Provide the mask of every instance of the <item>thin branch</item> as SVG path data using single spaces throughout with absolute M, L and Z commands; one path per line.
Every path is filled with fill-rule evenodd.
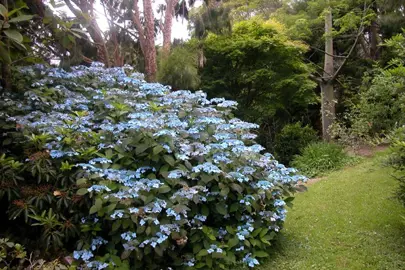
M 336 78 L 340 71 L 343 67 L 347 61 L 348 58 L 350 57 L 356 46 L 360 36 L 363 34 L 364 28 L 363 22 L 367 11 L 370 7 L 373 2 L 374 4 L 374 0 L 370 5 L 367 6 L 366 4 L 366 0 L 365 0 L 364 5 L 364 9 L 363 14 L 358 31 L 356 38 L 352 46 L 347 55 L 340 66 L 331 78 L 332 82 Z
M 136 30 L 138 31 L 139 35 L 139 39 L 142 51 L 145 52 L 145 49 L 146 43 L 144 30 L 142 24 L 140 20 L 140 13 L 138 5 L 138 0 L 134 0 L 133 6 L 132 19 Z
M 320 66 L 314 62 L 309 59 L 305 59 L 310 62 L 320 69 L 323 70 L 321 71 L 332 77 L 334 75 L 332 74 L 331 74 L 325 71 L 323 67 Z M 328 78 L 325 78 L 322 74 L 315 70 L 315 74 L 316 72 L 319 76 L 319 80 L 318 78 L 317 81 L 326 81 L 324 80 Z M 342 86 L 344 86 L 342 82 L 339 79 L 335 78 L 336 81 Z
M 347 56 L 341 56 L 330 54 L 325 51 L 315 47 L 311 46 L 309 47 L 317 51 L 319 51 L 330 56 L 338 58 L 344 58 Z
M 68 7 L 76 17 L 81 19 L 85 19 L 82 14 L 80 10 L 76 9 L 70 1 L 71 0 L 64 0 L 64 1 Z
M 127 29 L 114 21 L 112 18 L 110 20 L 106 15 L 106 17 L 109 21 L 109 23 L 111 23 L 118 27 L 122 30 L 123 30 L 127 33 L 132 36 L 136 39 L 139 39 L 139 36 L 129 31 L 129 29 Z M 120 14 L 112 7 L 111 6 L 108 2 L 109 1 L 101 1 L 104 6 L 105 3 L 108 7 L 110 13 L 111 10 L 114 14 L 115 15 L 121 19 L 125 22 L 125 18 Z M 103 15 L 98 12 L 97 10 L 96 13 L 101 14 L 99 15 Z

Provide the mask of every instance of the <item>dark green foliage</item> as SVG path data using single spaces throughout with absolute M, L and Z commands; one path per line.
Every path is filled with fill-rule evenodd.
M 50 160 L 48 151 L 44 150 L 44 145 L 50 137 L 43 135 L 28 135 L 23 155 L 27 158 L 27 163 L 22 163 L 4 154 L 0 156 L 0 198 L 3 202 L 3 206 L 8 208 L 8 217 L 11 221 L 4 221 L 9 233 L 21 236 L 21 241 L 26 244 L 42 248 L 46 251 L 57 251 L 69 247 L 70 240 L 78 236 L 80 219 L 85 216 L 90 202 L 75 194 L 75 181 L 78 176 L 68 162 L 56 163 Z
M 290 163 L 294 155 L 300 154 L 305 147 L 309 144 L 317 140 L 318 140 L 317 132 L 309 126 L 303 126 L 300 122 L 296 122 L 298 123 L 285 125 L 280 133 L 276 134 L 275 141 L 275 154 L 277 158 L 281 163 L 286 164 Z
M 171 85 L 175 89 L 196 89 L 200 83 L 200 78 L 198 72 L 198 63 L 197 54 L 196 50 L 181 46 L 173 48 L 168 58 L 166 59 L 162 59 L 159 65 L 158 78 L 159 82 L 164 84 Z
M 342 146 L 333 143 L 321 142 L 311 144 L 304 148 L 301 155 L 296 156 L 291 164 L 297 168 L 300 172 L 308 177 L 318 176 L 327 172 L 341 168 L 349 163 L 353 161 L 353 158 L 347 155 Z
M 314 91 L 315 83 L 309 79 L 311 69 L 303 62 L 303 54 L 306 50 L 306 46 L 299 42 L 294 42 L 287 37 L 281 24 L 274 21 L 249 20 L 238 23 L 234 26 L 232 33 L 226 36 L 209 35 L 204 44 L 204 52 L 207 60 L 202 73 L 202 88 L 207 91 L 210 96 L 223 96 L 238 101 L 239 105 L 237 115 L 247 120 L 254 121 L 261 124 L 262 130 L 260 136 L 266 147 L 271 148 L 275 133 L 292 120 L 302 120 L 308 112 L 308 105 L 317 102 Z M 277 128 L 273 127 L 277 121 Z
M 21 244 L 15 243 L 6 238 L 1 238 L 0 241 L 0 269 L 22 269 L 22 266 L 26 257 L 27 257 L 27 253 L 24 248 Z
M 176 269 L 195 266 L 204 269 L 227 269 L 232 265 L 242 261 L 249 265 L 257 265 L 259 259 L 268 256 L 267 252 L 285 219 L 285 207 L 291 203 L 297 184 L 306 179 L 278 163 L 271 154 L 260 154 L 264 148 L 252 140 L 256 137 L 249 129 L 259 127 L 235 118 L 232 112 L 237 103 L 220 98 L 207 99 L 204 92 L 175 91 L 156 83 L 146 83 L 131 67 L 105 69 L 96 62 L 91 67 L 74 67 L 71 72 L 39 65 L 20 69 L 25 78 L 24 95 L 8 91 L 2 95 L 0 106 L 5 113 L 0 115 L 3 142 L 0 159 L 0 198 L 2 202 L 0 212 L 4 221 L 0 232 L 7 231 L 26 246 L 28 251 L 39 249 L 48 257 L 73 253 L 74 265 L 93 269 L 94 264 L 101 264 L 111 269 L 159 269 L 169 266 Z
M 16 243 L 7 238 L 0 238 L 0 270 L 21 270 L 25 269 L 36 270 L 44 270 L 42 269 L 51 270 L 67 270 L 68 268 L 57 259 L 53 261 L 49 262 L 39 258 L 31 253 L 32 254 L 28 254 L 24 246 L 18 243 Z
M 194 33 L 194 37 L 201 39 L 206 37 L 208 33 L 222 34 L 229 33 L 231 29 L 230 13 L 230 9 L 226 7 L 221 6 L 214 8 L 203 5 L 190 17 L 190 21 L 193 27 Z
M 355 128 L 364 130 L 371 134 L 376 134 L 391 130 L 397 126 L 405 122 L 403 117 L 405 110 L 404 104 L 405 100 L 405 67 L 399 61 L 392 61 L 390 66 L 385 69 L 376 69 L 373 74 L 366 77 L 365 80 L 365 86 L 363 90 L 360 94 L 360 101 L 357 106 L 358 110 L 358 116 L 354 123 Z
M 365 74 L 364 81 L 359 94 L 352 99 L 353 103 L 349 110 L 345 113 L 341 122 L 335 124 L 333 131 L 335 138 L 340 140 L 346 144 L 354 144 L 368 142 L 372 139 L 378 137 L 384 137 L 396 128 L 404 124 L 405 120 L 404 116 L 405 110 L 405 67 L 401 60 L 394 58 L 386 68 L 377 67 L 371 72 Z
M 332 130 L 334 137 L 346 145 L 355 145 L 367 143 L 378 138 L 384 138 L 396 128 L 404 124 L 405 120 L 403 116 L 405 112 L 405 55 L 403 51 L 403 46 L 405 43 L 405 37 L 402 35 L 397 35 L 384 42 L 385 56 L 395 57 L 387 62 L 384 67 L 384 61 L 369 71 L 363 74 L 362 84 L 358 92 L 354 93 L 346 101 L 347 110 L 342 114 L 343 116 L 335 124 Z
M 390 148 L 390 152 L 387 164 L 395 169 L 394 177 L 399 181 L 399 187 L 397 193 L 398 197 L 405 206 L 405 128 L 403 127 L 396 129 L 389 137 L 391 144 Z

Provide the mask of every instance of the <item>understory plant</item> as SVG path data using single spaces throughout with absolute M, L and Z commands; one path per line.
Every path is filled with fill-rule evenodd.
M 292 165 L 296 167 L 300 172 L 310 177 L 318 176 L 324 173 L 338 169 L 339 169 L 346 165 L 355 160 L 355 158 L 351 157 L 347 154 L 342 146 L 334 143 L 322 142 L 316 142 L 318 143 L 313 143 L 304 148 L 301 155 L 296 155 L 293 161 Z
M 0 193 L 8 203 L 9 219 L 17 218 L 17 224 L 32 235 L 38 232 L 41 236 L 40 244 L 51 250 L 73 252 L 74 265 L 90 269 L 157 269 L 170 268 L 226 269 L 238 262 L 252 267 L 259 264 L 259 259 L 268 256 L 267 252 L 272 240 L 281 229 L 286 216 L 286 205 L 290 203 L 298 182 L 307 180 L 293 169 L 279 163 L 254 140 L 256 136 L 250 131 L 258 126 L 233 117 L 232 110 L 237 106 L 236 102 L 218 98 L 208 99 L 204 92 L 176 91 L 157 83 L 146 83 L 141 74 L 133 72 L 132 67 L 112 68 L 107 69 L 95 62 L 91 67 L 77 66 L 69 72 L 40 65 L 21 68 L 21 80 L 27 81 L 22 92 L 5 93 L 1 104 L 6 112 L 2 117 L 8 128 L 2 135 L 7 143 L 3 147 L 4 154 L 0 160 Z
M 387 162 L 389 166 L 393 167 L 395 169 L 395 173 L 393 175 L 399 182 L 399 187 L 397 192 L 397 196 L 401 202 L 405 205 L 405 126 L 397 129 L 389 135 L 390 145 L 390 150 Z
M 315 142 L 319 139 L 315 130 L 308 125 L 304 126 L 299 122 L 292 124 L 288 124 L 282 128 L 282 130 L 276 135 L 275 140 L 275 146 L 274 146 L 277 159 L 284 164 L 289 164 L 292 160 L 294 156 L 300 154 L 305 147 L 309 144 Z

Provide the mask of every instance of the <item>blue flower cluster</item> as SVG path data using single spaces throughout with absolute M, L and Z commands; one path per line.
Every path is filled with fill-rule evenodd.
M 84 223 L 112 224 L 119 224 L 117 234 L 110 239 L 95 238 L 88 244 L 88 248 L 74 252 L 74 258 L 87 263 L 88 268 L 101 269 L 109 266 L 100 260 L 97 253 L 100 245 L 107 244 L 132 252 L 156 250 L 156 254 L 174 254 L 172 260 L 184 259 L 179 265 L 192 267 L 203 259 L 196 254 L 183 256 L 180 246 L 189 245 L 185 250 L 193 250 L 193 244 L 188 238 L 193 237 L 209 244 L 204 247 L 209 256 L 234 252 L 237 259 L 252 267 L 260 263 L 252 254 L 252 247 L 244 246 L 244 241 L 251 238 L 259 240 L 281 228 L 286 212 L 283 194 L 294 191 L 295 186 L 306 178 L 296 174 L 296 170 L 284 166 L 276 161 L 271 154 L 263 153 L 264 148 L 255 142 L 256 135 L 251 132 L 259 126 L 233 117 L 232 111 L 238 103 L 220 98 L 208 99 L 204 91 L 176 91 L 157 83 L 145 83 L 142 74 L 134 73 L 131 67 L 113 68 L 106 69 L 97 62 L 90 67 L 73 67 L 71 72 L 39 65 L 24 68 L 20 71 L 31 77 L 38 76 L 23 100 L 12 101 L 26 113 L 7 119 L 16 122 L 22 127 L 48 134 L 51 138 L 46 146 L 53 161 L 69 161 L 78 172 L 78 178 L 85 179 L 86 184 L 82 193 L 97 198 L 97 209 L 103 209 L 96 222 L 94 216 L 84 219 Z M 43 89 L 53 87 L 60 98 L 52 101 L 41 99 L 38 93 Z M 254 229 L 266 229 L 260 239 L 255 236 Z M 266 250 L 267 240 L 254 249 Z M 215 261 L 212 269 L 218 269 Z

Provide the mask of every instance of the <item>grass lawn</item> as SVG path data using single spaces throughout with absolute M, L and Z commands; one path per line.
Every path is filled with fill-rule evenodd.
M 279 243 L 279 247 L 270 258 L 262 263 L 260 270 L 293 269 L 398 269 L 405 269 L 405 225 L 401 216 L 405 216 L 405 209 L 393 198 L 397 183 L 390 175 L 390 170 L 380 166 L 382 153 L 375 157 L 367 159 L 352 167 L 332 173 L 318 182 L 312 184 L 307 192 L 298 194 L 294 202 L 294 207 L 289 210 L 284 230 Z

